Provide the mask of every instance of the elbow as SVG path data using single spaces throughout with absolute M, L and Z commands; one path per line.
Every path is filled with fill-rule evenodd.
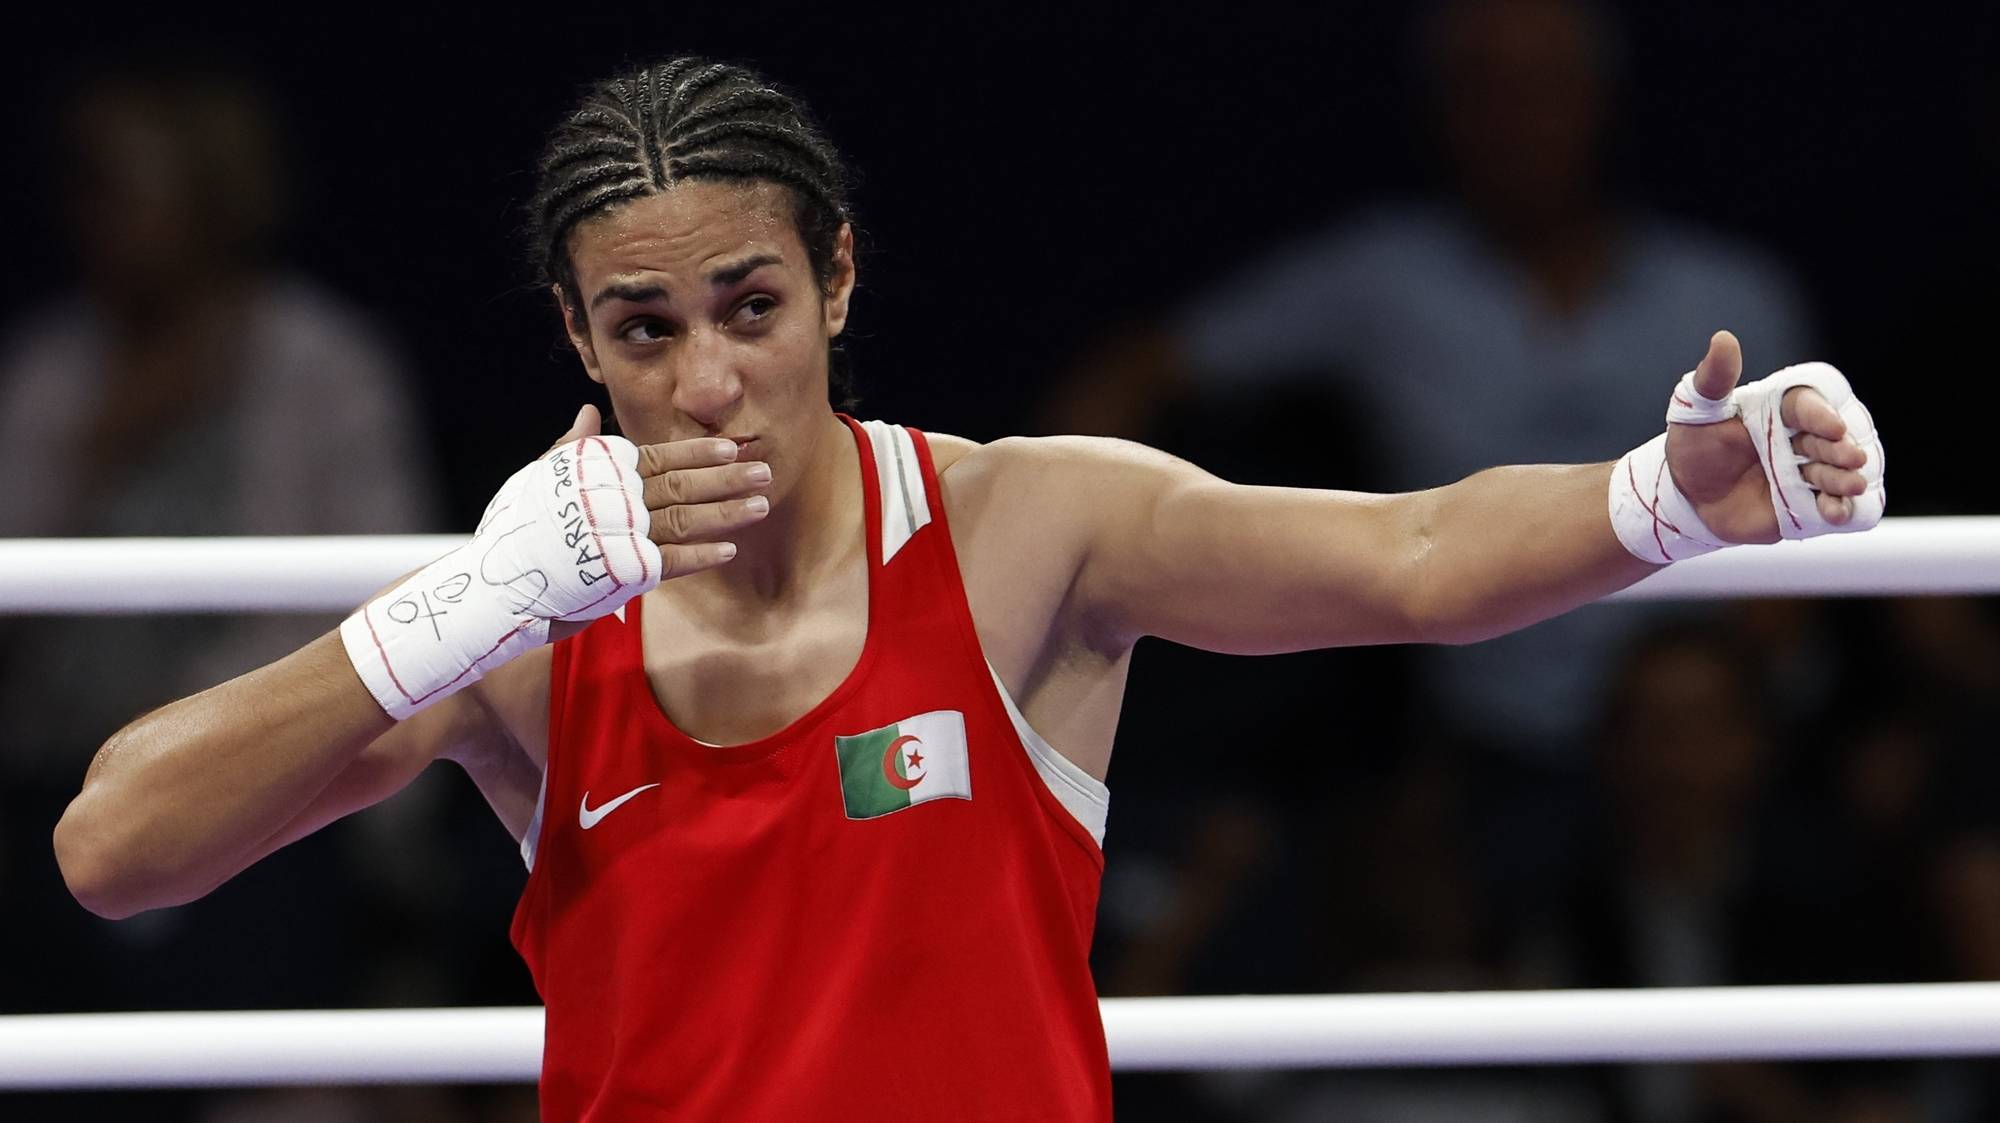
M 1489 639 L 1507 630 L 1490 619 L 1462 574 L 1453 573 L 1449 560 L 1440 549 L 1433 527 L 1434 513 L 1425 507 L 1407 531 L 1408 552 L 1404 555 L 1399 603 L 1400 625 L 1409 642 L 1434 645 L 1462 646 Z
M 120 856 L 120 847 L 107 839 L 101 816 L 92 816 L 79 807 L 87 797 L 81 795 L 68 807 L 52 833 L 55 857 L 66 887 L 82 907 L 103 919 L 122 920 L 157 905 L 147 901 L 138 893 L 145 879 L 134 876 L 133 863 Z
M 1401 595 L 1395 598 L 1399 628 L 1408 643 L 1447 645 L 1470 642 L 1462 638 L 1448 589 L 1441 586 L 1441 576 L 1430 521 L 1427 517 L 1415 519 L 1405 529 L 1406 550 L 1402 555 L 1398 588 Z

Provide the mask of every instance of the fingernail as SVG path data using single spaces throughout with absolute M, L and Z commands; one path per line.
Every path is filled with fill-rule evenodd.
M 716 456 L 723 460 L 735 460 L 739 450 L 737 445 L 731 441 L 716 441 L 714 447 Z
M 747 473 L 750 481 L 754 483 L 767 483 L 771 481 L 772 475 L 770 467 L 766 464 L 759 463 L 750 466 Z
M 769 500 L 762 496 L 754 496 L 745 501 L 745 509 L 753 514 L 762 515 L 769 511 Z
M 718 545 L 718 553 L 721 558 L 726 561 L 732 559 L 737 554 L 737 547 L 732 543 L 722 543 Z

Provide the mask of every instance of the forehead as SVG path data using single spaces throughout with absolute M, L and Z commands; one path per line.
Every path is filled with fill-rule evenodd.
M 579 287 L 586 292 L 608 277 L 644 272 L 693 275 L 719 259 L 759 252 L 774 252 L 789 266 L 805 267 L 807 257 L 792 220 L 790 195 L 782 188 L 769 183 L 690 180 L 675 184 L 666 191 L 626 201 L 577 225 L 568 239 L 571 262 Z

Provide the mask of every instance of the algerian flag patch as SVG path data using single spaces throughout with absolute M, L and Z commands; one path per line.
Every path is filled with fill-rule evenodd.
M 946 710 L 921 714 L 869 732 L 835 738 L 846 816 L 856 820 L 877 818 L 928 800 L 943 798 L 971 799 L 969 767 L 963 713 Z

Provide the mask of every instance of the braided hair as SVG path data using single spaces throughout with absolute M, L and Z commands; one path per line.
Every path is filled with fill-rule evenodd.
M 553 131 L 538 165 L 538 181 L 529 210 L 528 249 L 541 283 L 553 285 L 561 302 L 579 311 L 577 285 L 567 241 L 577 225 L 626 201 L 663 192 L 684 179 L 767 181 L 786 188 L 792 200 L 794 224 L 822 292 L 832 292 L 839 230 L 850 221 L 847 174 L 839 156 L 801 102 L 746 67 L 687 56 L 624 72 L 588 87 L 575 109 Z M 844 372 L 836 367 L 832 374 L 836 399 L 849 398 Z

